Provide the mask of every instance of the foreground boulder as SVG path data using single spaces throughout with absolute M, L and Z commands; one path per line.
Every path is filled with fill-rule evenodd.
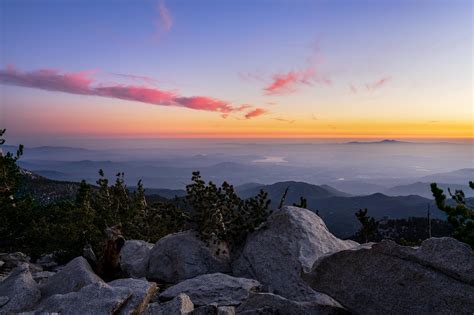
M 7 278 L 0 282 L 0 314 L 21 312 L 29 309 L 35 305 L 39 300 L 41 296 L 41 293 L 36 283 L 33 279 L 27 264 L 23 264 L 18 266 L 11 272 Z
M 143 279 L 136 279 L 128 278 L 126 279 L 120 279 L 107 283 L 112 287 L 127 288 L 132 290 L 132 295 L 124 305 L 122 306 L 117 314 L 129 315 L 130 314 L 141 314 L 145 309 L 153 296 L 157 292 L 157 287 L 155 283 L 147 281 Z
M 65 294 L 56 294 L 43 301 L 35 311 L 35 313 L 48 313 L 73 314 L 115 314 L 132 295 L 132 289 L 121 287 L 114 287 L 102 282 L 97 282 L 84 287 L 77 292 L 72 292 Z
M 237 314 L 245 314 L 249 315 L 254 314 L 274 314 L 285 315 L 304 314 L 309 315 L 332 314 L 350 314 L 345 308 L 319 304 L 316 302 L 300 302 L 292 301 L 278 295 L 270 293 L 259 293 L 252 295 L 237 308 Z
M 72 260 L 58 272 L 47 279 L 40 287 L 43 299 L 55 294 L 64 294 L 77 291 L 83 287 L 93 283 L 104 282 L 93 271 L 86 259 L 82 257 L 77 257 Z
M 124 245 L 121 249 L 120 254 L 120 266 L 125 275 L 131 277 L 135 278 L 139 278 L 146 277 L 151 248 L 154 245 L 141 240 L 126 240 Z
M 192 231 L 186 231 L 165 236 L 157 242 L 151 250 L 148 267 L 147 278 L 168 283 L 177 283 L 183 280 L 192 278 L 204 274 L 220 272 L 226 273 L 231 272 L 229 255 L 220 251 L 218 252 L 199 239 L 197 233 Z
M 352 312 L 364 314 L 381 314 L 385 313 L 396 314 L 470 314 L 474 312 L 474 287 L 472 283 L 472 272 L 474 268 L 474 255 L 472 251 L 467 245 L 450 238 L 425 240 L 419 248 L 406 247 L 398 245 L 391 241 L 386 241 L 367 247 L 362 247 L 352 250 L 341 251 L 322 258 L 315 263 L 312 270 L 309 274 L 304 275 L 305 280 L 316 290 L 329 294 Z
M 380 252 L 403 259 L 413 261 L 423 265 L 431 267 L 454 278 L 472 285 L 474 285 L 474 257 L 472 249 L 464 243 L 460 242 L 453 238 L 446 237 L 440 238 L 431 238 L 422 242 L 421 246 L 416 248 L 405 246 L 400 246 L 393 242 L 384 242 L 383 245 L 374 245 Z
M 158 303 L 153 303 L 149 304 L 144 314 L 147 315 L 183 315 L 192 313 L 194 307 L 193 303 L 189 297 L 185 294 L 182 293 L 177 296 L 171 301 L 162 304 Z
M 240 256 L 233 264 L 233 275 L 256 279 L 264 285 L 266 290 L 291 299 L 304 300 L 311 300 L 318 299 L 320 303 L 337 304 L 330 298 L 315 292 L 302 281 L 300 275 L 302 271 L 309 271 L 316 260 L 327 253 L 351 248 L 359 244 L 352 241 L 342 241 L 329 232 L 322 219 L 314 213 L 306 209 L 294 207 L 284 207 L 269 216 L 265 226 L 249 236 Z
M 196 307 L 210 304 L 222 305 L 227 306 L 238 305 L 252 293 L 260 291 L 260 285 L 258 281 L 244 278 L 238 278 L 219 273 L 202 275 L 182 282 L 167 289 L 160 294 L 159 298 L 164 301 L 173 299 L 181 293 L 184 293 L 190 297 Z

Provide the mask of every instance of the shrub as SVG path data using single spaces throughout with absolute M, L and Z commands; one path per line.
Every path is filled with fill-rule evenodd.
M 454 206 L 449 205 L 445 202 L 447 198 L 442 189 L 438 188 L 437 183 L 431 183 L 431 190 L 435 199 L 436 204 L 439 209 L 447 214 L 449 223 L 454 227 L 453 236 L 457 239 L 468 244 L 474 249 L 474 210 L 466 204 L 465 195 L 462 190 L 455 190 L 454 195 L 448 188 L 448 192 L 454 202 Z M 469 184 L 470 189 L 474 189 L 474 184 L 471 180 Z

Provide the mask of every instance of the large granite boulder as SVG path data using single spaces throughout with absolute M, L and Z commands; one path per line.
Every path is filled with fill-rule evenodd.
M 464 243 L 460 242 L 453 238 L 447 237 L 440 238 L 431 238 L 422 242 L 421 246 L 416 248 L 405 246 L 400 246 L 393 242 L 385 242 L 381 245 L 374 245 L 380 251 L 399 258 L 418 262 L 419 264 L 431 267 L 452 277 L 467 283 L 474 285 L 474 257 L 472 249 Z
M 154 245 L 141 240 L 126 240 L 124 245 L 121 249 L 120 254 L 120 265 L 121 269 L 127 276 L 135 278 L 139 278 L 146 277 L 151 248 Z
M 256 293 L 258 294 L 253 294 L 240 305 L 237 309 L 237 314 L 274 314 L 285 315 L 304 314 L 309 315 L 332 314 L 349 314 L 349 312 L 342 307 L 338 307 L 318 304 L 317 302 L 303 302 L 293 301 L 271 293 Z
M 187 294 L 182 293 L 177 295 L 174 299 L 168 302 L 162 304 L 158 303 L 153 303 L 149 304 L 144 314 L 147 315 L 180 315 L 191 314 L 194 309 L 193 303 Z
M 295 300 L 317 300 L 322 303 L 334 304 L 333 300 L 327 296 L 316 293 L 302 281 L 300 275 L 302 271 L 309 271 L 316 260 L 324 254 L 351 248 L 358 245 L 356 242 L 340 240 L 329 232 L 322 219 L 317 215 L 309 210 L 296 207 L 286 206 L 270 215 L 264 227 L 250 235 L 240 255 L 233 265 L 233 275 L 256 279 L 262 283 L 267 291 Z
M 136 279 L 129 278 L 125 279 L 119 279 L 112 281 L 107 284 L 113 287 L 118 287 L 127 288 L 132 290 L 132 296 L 128 300 L 120 309 L 117 314 L 121 315 L 138 314 L 142 314 L 153 296 L 157 292 L 157 287 L 156 283 L 150 282 L 144 279 Z
M 55 294 L 64 294 L 77 291 L 83 287 L 94 283 L 103 282 L 101 278 L 96 275 L 85 258 L 79 256 L 72 260 L 59 271 L 47 279 L 40 287 L 43 299 Z
M 35 313 L 58 313 L 66 315 L 71 314 L 116 314 L 131 296 L 133 292 L 131 289 L 123 287 L 113 287 L 103 282 L 98 282 L 85 286 L 77 292 L 72 292 L 65 294 L 55 294 L 43 301 L 35 311 Z
M 21 264 L 12 271 L 7 278 L 0 282 L 0 314 L 5 314 L 21 312 L 31 308 L 41 299 L 41 293 L 36 282 L 33 279 L 27 264 Z
M 474 267 L 474 255 L 472 251 L 467 245 L 449 238 L 427 240 L 418 248 L 400 246 L 391 241 L 383 241 L 377 244 L 339 252 L 325 256 L 315 262 L 311 272 L 302 276 L 310 286 L 316 290 L 329 294 L 351 311 L 362 314 L 472 314 L 474 310 L 474 286 L 472 282 Z
M 179 233 L 171 234 L 164 237 L 157 242 L 151 250 L 148 267 L 147 278 L 161 282 L 172 283 L 177 283 L 183 280 L 192 278 L 204 274 L 220 272 L 227 273 L 231 271 L 228 251 L 223 252 L 221 249 L 217 254 L 217 250 L 200 240 L 196 232 L 189 231 Z
M 251 294 L 260 290 L 260 285 L 258 281 L 244 278 L 238 278 L 219 273 L 208 274 L 189 279 L 170 287 L 160 294 L 159 298 L 164 301 L 173 299 L 181 293 L 184 293 L 190 297 L 196 307 L 215 303 L 219 306 L 222 305 L 227 306 L 238 305 Z

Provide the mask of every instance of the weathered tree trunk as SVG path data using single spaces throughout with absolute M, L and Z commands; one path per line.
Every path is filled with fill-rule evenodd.
M 121 277 L 122 272 L 120 266 L 120 251 L 125 242 L 125 240 L 121 233 L 121 226 L 117 226 L 109 227 L 105 229 L 106 235 L 106 239 L 102 253 L 97 265 L 97 274 L 101 276 L 106 281 L 114 279 Z

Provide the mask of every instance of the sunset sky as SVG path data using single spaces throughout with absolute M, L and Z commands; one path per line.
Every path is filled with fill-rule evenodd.
M 7 128 L 10 136 L 18 141 L 60 137 L 67 138 L 127 137 L 240 138 L 319 138 L 474 139 L 473 74 L 473 2 L 469 0 L 306 1 L 300 0 L 168 1 L 16 0 L 1 0 L 0 6 L 0 128 Z

